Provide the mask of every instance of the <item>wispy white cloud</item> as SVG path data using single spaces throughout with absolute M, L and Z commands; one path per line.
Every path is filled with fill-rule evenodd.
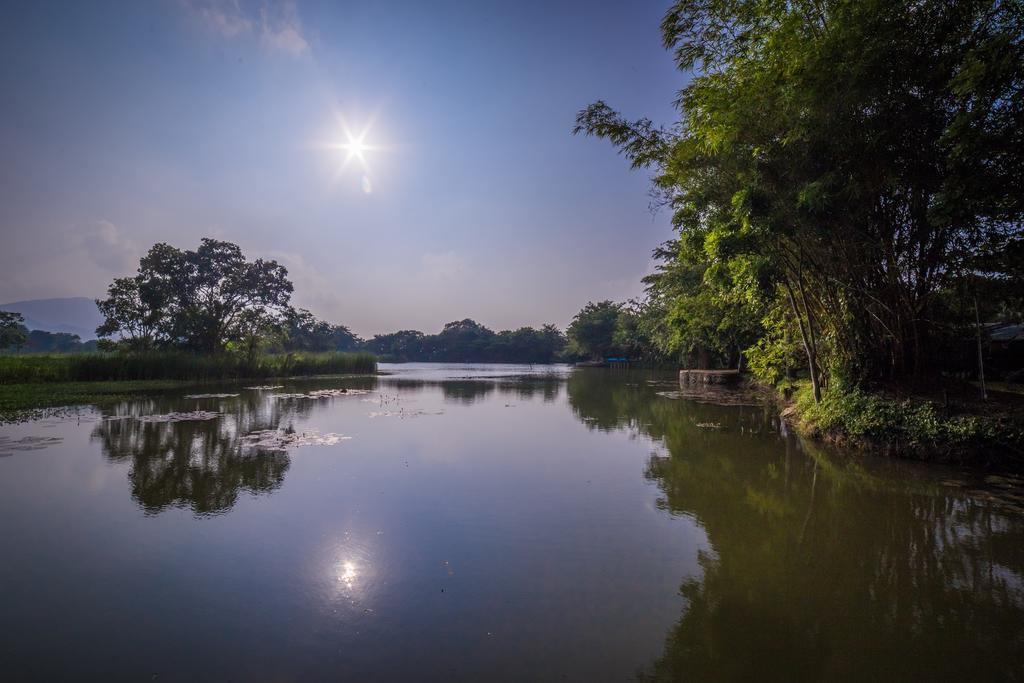
M 260 8 L 261 28 L 261 41 L 271 49 L 282 51 L 297 56 L 307 53 L 309 49 L 309 45 L 303 34 L 296 7 L 294 2 L 283 2 L 272 5 L 265 4 Z
M 207 30 L 229 40 L 247 36 L 255 36 L 266 49 L 299 57 L 309 52 L 309 43 L 303 31 L 296 4 L 293 0 L 282 0 L 278 2 L 265 1 L 258 4 L 241 0 L 180 0 L 181 4 L 190 16 Z
M 245 15 L 238 0 L 182 0 L 182 3 L 189 12 L 207 28 L 224 37 L 232 38 L 240 34 L 251 32 L 254 23 Z

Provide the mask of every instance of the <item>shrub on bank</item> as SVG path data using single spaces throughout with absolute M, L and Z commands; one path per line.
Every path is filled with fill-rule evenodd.
M 0 384 L 47 382 L 164 380 L 213 380 L 365 373 L 376 372 L 376 358 L 370 353 L 294 353 L 262 356 L 253 361 L 232 354 L 198 355 L 179 352 L 151 352 L 147 353 L 102 353 L 0 356 Z
M 847 390 L 831 389 L 824 392 L 820 403 L 815 403 L 808 383 L 799 385 L 794 395 L 795 406 L 802 425 L 806 430 L 866 444 L 894 447 L 940 447 L 945 449 L 966 446 L 980 446 L 989 445 L 1020 447 L 1024 442 L 1024 434 L 1021 427 L 996 415 L 947 415 L 943 409 L 932 402 L 922 399 L 895 400 L 858 389 Z

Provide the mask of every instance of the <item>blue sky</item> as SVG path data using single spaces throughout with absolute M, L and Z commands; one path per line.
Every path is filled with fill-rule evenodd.
M 553 322 L 563 327 L 587 300 L 628 298 L 641 292 L 640 278 L 651 269 L 650 250 L 671 235 L 668 214 L 649 211 L 648 173 L 632 171 L 606 142 L 570 135 L 576 111 L 600 97 L 632 118 L 647 115 L 662 124 L 674 121 L 672 100 L 685 81 L 660 45 L 658 26 L 668 2 L 265 2 L 261 0 L 168 0 L 149 2 L 8 2 L 0 12 L 0 231 L 0 301 L 61 296 L 100 296 L 112 277 L 133 272 L 139 256 L 157 240 L 193 248 L 204 235 L 238 242 L 247 255 L 276 258 L 289 268 L 296 286 L 294 303 L 365 335 L 407 327 L 435 331 L 448 321 L 469 316 L 496 329 Z M 374 148 L 344 165 L 345 126 Z

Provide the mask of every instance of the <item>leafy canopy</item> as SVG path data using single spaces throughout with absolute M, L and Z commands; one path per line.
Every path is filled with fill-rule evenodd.
M 783 322 L 800 341 L 813 382 L 835 376 L 855 380 L 920 376 L 939 359 L 943 335 L 961 322 L 950 318 L 939 299 L 1000 245 L 1020 240 L 1024 177 L 1024 2 L 1017 0 L 680 0 L 667 12 L 662 25 L 663 41 L 692 80 L 679 94 L 680 120 L 670 129 L 657 128 L 648 120 L 628 121 L 600 100 L 578 114 L 576 132 L 607 138 L 637 167 L 655 167 L 654 187 L 672 212 L 680 243 L 662 252 L 667 265 L 652 283 L 652 304 L 662 311 L 666 339 L 716 348 L 761 334 Z M 783 317 L 752 325 L 764 313 L 774 316 L 788 308 Z
M 108 289 L 108 298 L 96 302 L 105 319 L 96 332 L 102 337 L 120 334 L 127 345 L 136 348 L 173 347 L 202 352 L 216 352 L 226 349 L 229 343 L 244 340 L 253 331 L 281 321 L 286 313 L 293 288 L 285 268 L 272 260 L 247 261 L 237 244 L 206 238 L 196 250 L 182 250 L 163 243 L 154 245 L 142 259 L 136 276 L 116 279 Z

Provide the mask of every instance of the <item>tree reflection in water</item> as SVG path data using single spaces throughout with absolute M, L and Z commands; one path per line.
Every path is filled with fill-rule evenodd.
M 129 462 L 132 496 L 149 515 L 172 507 L 190 508 L 196 515 L 211 515 L 227 511 L 234 505 L 240 492 L 263 494 L 280 488 L 291 460 L 285 451 L 252 450 L 244 448 L 242 437 L 254 431 L 288 426 L 290 418 L 303 416 L 313 409 L 314 401 L 290 402 L 286 404 L 249 392 L 241 397 L 217 402 L 223 415 L 216 419 L 202 421 L 140 422 L 138 416 L 168 413 L 180 408 L 180 400 L 157 399 L 133 401 L 108 412 L 94 430 L 93 437 L 99 441 L 105 455 L 113 462 Z
M 835 456 L 781 433 L 773 410 L 751 408 L 725 408 L 659 397 L 643 378 L 626 382 L 599 372 L 576 372 L 568 381 L 569 401 L 576 415 L 593 429 L 637 431 L 663 444 L 665 455 L 651 455 L 644 474 L 660 488 L 659 507 L 671 514 L 690 516 L 705 530 L 712 550 L 700 555 L 701 577 L 684 579 L 680 590 L 687 607 L 666 638 L 664 653 L 638 676 L 643 680 L 886 679 L 1019 679 L 1024 677 L 1024 522 L 1021 515 L 943 484 L 941 472 L 912 465 Z
M 446 403 L 470 405 L 487 398 L 496 392 L 506 399 L 530 400 L 538 396 L 546 403 L 554 402 L 558 397 L 565 382 L 563 377 L 542 375 L 521 376 L 523 377 L 454 379 L 441 381 L 400 378 L 382 378 L 381 387 L 386 391 L 390 389 L 406 393 L 416 393 L 431 388 L 440 390 Z
M 131 401 L 106 412 L 91 436 L 100 442 L 104 454 L 113 462 L 129 462 L 132 496 L 147 513 L 154 514 L 171 507 L 190 508 L 196 515 L 211 515 L 229 511 L 243 491 L 254 495 L 269 493 L 282 485 L 291 460 L 284 450 L 273 451 L 248 449 L 244 436 L 263 430 L 288 429 L 293 422 L 302 423 L 316 408 L 330 404 L 310 399 L 273 399 L 268 392 L 240 391 L 239 397 L 201 401 L 167 397 Z M 429 388 L 441 388 L 446 402 L 471 404 L 494 394 L 526 400 L 539 395 L 546 403 L 556 400 L 563 380 L 545 377 L 436 381 L 392 379 L 379 383 L 378 378 L 351 378 L 345 384 L 351 388 L 391 390 L 411 395 Z M 140 422 L 141 416 L 194 411 L 198 404 L 204 410 L 217 410 L 223 413 L 218 419 L 157 422 Z M 306 382 L 301 391 L 332 387 L 333 383 Z

